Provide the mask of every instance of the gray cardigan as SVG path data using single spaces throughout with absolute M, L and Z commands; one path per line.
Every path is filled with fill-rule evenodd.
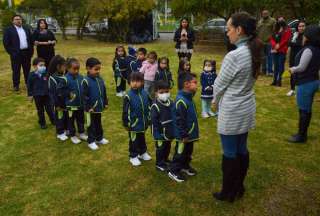
M 253 75 L 251 53 L 246 43 L 241 43 L 236 50 L 229 52 L 224 58 L 220 72 L 214 84 L 214 101 L 218 106 L 219 113 L 218 118 L 218 128 L 217 130 L 219 134 L 228 135 L 237 135 L 246 133 L 251 129 L 255 127 L 255 119 L 256 109 L 255 94 L 253 89 L 255 82 Z

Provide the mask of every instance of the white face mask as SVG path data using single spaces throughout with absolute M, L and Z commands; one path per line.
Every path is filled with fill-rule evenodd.
M 46 66 L 38 66 L 37 68 L 39 73 L 45 73 L 46 69 Z
M 212 71 L 212 67 L 210 66 L 205 66 L 204 69 L 205 71 L 210 72 Z
M 158 94 L 159 101 L 160 100 L 164 102 L 168 101 L 168 100 L 170 97 L 170 93 L 161 93 L 163 94 Z

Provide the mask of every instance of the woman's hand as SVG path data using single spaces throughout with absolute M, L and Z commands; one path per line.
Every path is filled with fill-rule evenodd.
M 37 46 L 40 44 L 38 43 L 40 42 L 36 41 L 33 43 Z
M 293 68 L 289 68 L 289 70 L 288 70 L 290 74 L 293 74 L 294 73 L 292 69 Z
M 280 48 L 280 44 L 278 42 L 275 46 L 275 50 L 278 50 Z
M 213 111 L 213 112 L 217 112 L 218 108 L 217 104 L 213 101 L 215 100 L 212 100 L 211 107 Z

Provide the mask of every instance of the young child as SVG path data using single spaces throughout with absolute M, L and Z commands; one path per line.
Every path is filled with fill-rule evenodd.
M 49 95 L 48 84 L 48 74 L 46 70 L 45 61 L 44 59 L 40 58 L 34 58 L 32 66 L 33 64 L 34 71 L 29 74 L 27 84 L 28 96 L 31 102 L 33 101 L 34 99 L 37 110 L 38 116 L 38 122 L 40 126 L 41 129 L 47 129 L 44 111 L 46 111 L 47 114 L 52 124 L 55 124 L 54 120 L 54 116 L 53 107 L 51 104 Z
M 48 70 L 49 76 L 50 74 L 48 86 L 49 86 L 49 93 L 51 101 L 54 106 L 55 114 L 55 121 L 57 138 L 62 141 L 64 141 L 68 139 L 67 132 L 67 114 L 65 104 L 63 99 L 63 95 L 61 95 L 58 91 L 59 86 L 64 82 L 66 81 L 64 74 L 66 70 L 66 61 L 62 56 L 58 55 L 55 55 L 50 62 Z
M 75 144 L 79 144 L 82 139 L 86 141 L 88 137 L 85 133 L 84 124 L 84 114 L 82 96 L 82 90 L 81 85 L 83 80 L 83 76 L 79 74 L 80 64 L 78 60 L 74 58 L 68 58 L 67 61 L 67 73 L 65 76 L 65 80 L 61 82 L 61 85 L 59 85 L 57 90 L 59 95 L 63 95 L 64 102 L 66 106 L 66 109 L 68 113 L 68 126 L 69 136 L 71 137 L 71 141 Z M 79 135 L 79 139 L 76 135 L 75 121 L 77 123 L 77 127 Z
M 155 82 L 162 80 L 169 84 L 169 86 L 171 90 L 174 84 L 172 77 L 172 73 L 170 71 L 169 63 L 169 59 L 166 57 L 160 57 L 158 61 L 158 68 L 157 72 L 155 76 Z
M 106 89 L 104 82 L 100 75 L 101 63 L 98 59 L 92 57 L 86 60 L 87 77 L 86 75 L 82 81 L 83 101 L 84 105 L 84 109 L 86 113 L 86 123 L 88 127 L 87 131 L 88 133 L 88 147 L 92 150 L 96 150 L 100 147 L 97 144 L 107 145 L 109 141 L 103 137 L 103 131 L 101 119 L 103 110 L 108 107 L 108 101 Z
M 175 132 L 174 111 L 174 103 L 170 99 L 170 87 L 168 83 L 163 80 L 161 80 L 155 83 L 156 98 L 153 103 L 151 107 L 151 112 L 152 134 L 155 141 L 156 151 L 156 168 L 160 171 L 167 171 L 168 167 L 168 162 L 169 162 L 168 158 L 170 153 L 171 145 L 172 140 L 175 138 L 174 130 Z
M 122 97 L 125 95 L 126 87 L 126 81 L 128 78 L 127 74 L 128 72 L 127 61 L 126 56 L 126 52 L 124 47 L 122 46 L 118 46 L 115 51 L 115 55 L 112 66 L 114 73 L 115 80 L 116 86 L 116 96 L 118 97 Z
M 185 58 L 183 59 L 181 59 L 179 63 L 178 74 L 178 90 L 180 90 L 184 87 L 183 86 L 179 86 L 180 83 L 182 85 L 183 83 L 184 82 L 180 81 L 180 79 L 181 75 L 185 73 L 191 73 L 191 65 L 189 61 Z
M 128 68 L 129 72 L 130 75 L 133 72 L 139 72 L 142 66 L 142 63 L 146 60 L 147 50 L 144 48 L 142 47 L 137 50 L 137 57 L 135 61 L 131 61 Z
M 199 139 L 199 130 L 195 105 L 192 99 L 197 90 L 197 84 L 196 75 L 192 73 L 185 73 L 180 75 L 181 86 L 183 86 L 182 90 L 179 91 L 177 95 L 175 104 L 176 112 L 175 114 L 176 118 L 176 141 L 175 153 L 172 161 L 170 165 L 168 176 L 172 179 L 178 182 L 182 182 L 186 180 L 186 179 L 182 172 L 189 176 L 193 176 L 197 174 L 196 170 L 193 169 L 190 164 L 192 157 L 193 148 L 194 142 Z
M 151 103 L 147 92 L 143 90 L 143 85 L 144 81 L 143 74 L 139 73 L 132 73 L 130 79 L 130 89 L 127 94 L 124 98 L 123 111 L 122 118 L 124 126 L 129 133 L 129 152 L 130 162 L 133 166 L 137 166 L 141 165 L 140 159 L 147 161 L 152 159 L 147 152 L 147 147 L 145 137 L 145 131 L 147 130 L 150 117 L 150 107 Z
M 201 83 L 202 89 L 201 94 L 202 114 L 202 118 L 207 118 L 211 116 L 216 116 L 216 113 L 212 112 L 211 107 L 211 103 L 213 99 L 213 88 L 214 82 L 217 76 L 216 73 L 216 61 L 206 60 L 205 59 L 203 67 L 203 71 L 201 74 Z
M 140 71 L 143 75 L 144 73 L 144 89 L 151 97 L 153 96 L 153 92 L 155 76 L 156 73 L 158 68 L 157 59 L 157 53 L 153 51 L 150 51 L 147 56 L 147 60 L 143 62 L 141 69 L 140 67 Z

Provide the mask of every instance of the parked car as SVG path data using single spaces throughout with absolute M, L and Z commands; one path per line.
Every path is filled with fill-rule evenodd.
M 226 20 L 222 18 L 217 18 L 209 20 L 203 24 L 199 26 L 195 26 L 194 30 L 195 29 L 197 31 L 205 31 L 209 32 L 223 35 L 225 33 L 226 27 Z
M 106 33 L 108 29 L 108 22 L 107 20 L 103 20 L 105 21 L 94 23 L 91 24 L 91 25 L 93 28 L 95 32 L 99 32 Z

